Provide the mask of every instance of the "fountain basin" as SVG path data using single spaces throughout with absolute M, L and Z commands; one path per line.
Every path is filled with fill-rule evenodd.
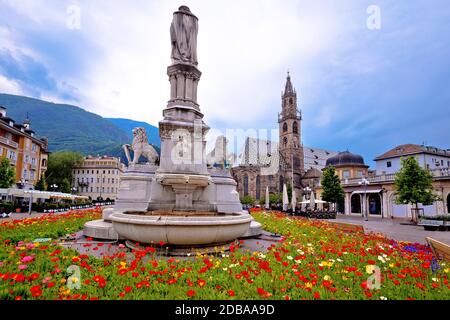
M 163 242 L 175 246 L 202 246 L 227 243 L 231 242 L 243 235 L 247 232 L 253 219 L 248 213 L 244 212 L 240 213 L 219 215 L 211 213 L 211 216 L 185 216 L 161 215 L 157 216 L 147 215 L 138 215 L 121 213 L 115 212 L 110 217 L 114 228 L 121 237 L 140 243 L 147 244 Z

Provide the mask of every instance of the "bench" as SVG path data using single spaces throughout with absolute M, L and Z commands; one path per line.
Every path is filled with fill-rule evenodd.
M 438 259 L 450 262 L 450 246 L 444 243 L 429 237 L 427 237 L 426 240 L 430 247 L 432 251 L 434 256 Z
M 361 225 L 353 224 L 349 223 L 337 222 L 332 222 L 331 225 L 335 226 L 336 229 L 341 230 L 345 232 L 360 232 L 364 233 L 364 227 Z

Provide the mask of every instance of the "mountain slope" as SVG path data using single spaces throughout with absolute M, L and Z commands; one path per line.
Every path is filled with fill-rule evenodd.
M 158 128 L 145 122 L 141 122 L 128 119 L 116 118 L 106 118 L 111 122 L 128 134 L 130 141 L 133 139 L 132 130 L 137 127 L 145 127 L 148 137 L 150 143 L 160 148 L 160 141 L 159 132 Z
M 129 136 L 121 129 L 108 120 L 96 114 L 88 112 L 76 106 L 61 104 L 56 104 L 36 99 L 20 96 L 4 94 L 0 94 L 0 105 L 7 107 L 7 115 L 12 118 L 17 122 L 21 122 L 26 118 L 28 112 L 31 123 L 31 127 L 39 137 L 48 137 L 50 151 L 69 150 L 77 151 L 86 155 L 107 154 L 112 150 L 118 150 L 122 144 L 130 143 Z

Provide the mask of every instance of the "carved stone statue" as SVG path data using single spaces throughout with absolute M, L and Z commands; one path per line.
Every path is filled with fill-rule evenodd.
M 173 20 L 171 26 L 170 32 L 171 36 L 172 50 L 171 59 L 172 57 L 172 63 L 185 63 L 194 65 L 198 65 L 197 56 L 197 46 L 198 24 L 198 18 L 191 13 L 190 9 L 186 6 L 181 6 L 178 11 L 174 12 Z
M 207 162 L 208 167 L 218 167 L 224 169 L 232 165 L 234 156 L 232 153 L 228 153 L 228 141 L 225 136 L 218 136 L 215 143 L 215 148 L 206 156 Z
M 143 156 L 148 159 L 149 164 L 156 164 L 159 159 L 158 153 L 157 152 L 152 145 L 149 144 L 147 134 L 145 128 L 138 127 L 138 128 L 133 129 L 133 141 L 131 146 L 128 144 L 123 146 L 125 153 L 129 163 L 134 164 L 138 164 L 140 156 Z M 131 160 L 129 149 L 131 149 L 134 153 L 133 160 Z

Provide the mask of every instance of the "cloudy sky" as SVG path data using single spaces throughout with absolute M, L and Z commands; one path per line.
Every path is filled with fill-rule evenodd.
M 215 130 L 277 128 L 277 115 L 281 106 L 280 96 L 288 68 L 299 96 L 299 107 L 303 113 L 303 144 L 338 151 L 349 150 L 363 155 L 370 166 L 374 157 L 399 144 L 424 142 L 443 148 L 450 148 L 450 2 L 446 0 L 421 1 L 347 0 L 324 1 L 288 0 L 279 1 L 263 0 L 232 1 L 228 0 L 157 0 L 70 0 L 0 0 L 0 92 L 30 96 L 50 101 L 75 104 L 105 117 L 125 117 L 157 125 L 169 97 L 169 87 L 166 70 L 170 62 L 169 29 L 173 11 L 185 3 L 199 18 L 199 67 L 203 74 L 199 89 L 199 101 L 207 123 Z

